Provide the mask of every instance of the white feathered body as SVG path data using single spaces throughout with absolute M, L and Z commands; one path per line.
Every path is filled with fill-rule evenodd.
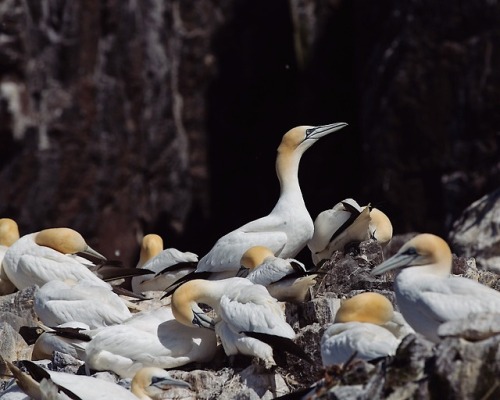
M 153 271 L 155 274 L 139 276 L 133 277 L 131 282 L 133 291 L 137 293 L 149 291 L 159 291 L 164 290 L 173 283 L 195 269 L 194 267 L 188 267 L 180 269 L 176 269 L 170 272 L 166 271 L 157 276 L 154 275 L 163 271 L 168 267 L 174 266 L 180 263 L 188 262 L 197 262 L 199 257 L 195 254 L 190 252 L 182 252 L 174 248 L 170 248 L 164 250 L 140 267 Z
M 370 360 L 376 358 L 395 354 L 400 341 L 390 332 L 386 329 L 377 325 L 365 322 L 347 322 L 345 323 L 335 323 L 328 328 L 324 333 L 321 340 L 321 352 L 323 365 L 344 364 L 356 352 L 355 358 L 366 360 Z
M 57 280 L 48 282 L 44 285 L 35 293 L 34 302 L 34 310 L 44 324 L 50 326 L 55 326 L 72 321 L 77 321 L 85 323 L 92 329 L 118 324 L 126 320 L 132 316 L 127 306 L 122 299 L 109 288 L 95 285 L 95 283 L 84 280 L 72 286 Z
M 95 275 L 84 265 L 73 256 L 63 254 L 51 248 L 37 245 L 34 240 L 36 233 L 32 233 L 22 237 L 9 247 L 4 257 L 3 264 L 4 269 L 7 276 L 18 289 L 22 289 L 34 285 L 42 286 L 46 283 L 53 280 L 58 280 L 63 281 L 69 279 L 77 282 L 83 280 L 89 280 L 93 282 L 97 285 L 110 288 L 109 284 L 103 281 Z

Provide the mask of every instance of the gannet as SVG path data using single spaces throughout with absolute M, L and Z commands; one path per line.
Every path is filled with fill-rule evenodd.
M 388 216 L 383 212 L 377 208 L 373 207 L 370 210 L 370 215 L 369 234 L 370 238 L 377 240 L 380 244 L 384 247 L 389 243 L 392 238 L 393 233 L 393 229 L 392 224 Z
M 45 325 L 54 326 L 73 321 L 77 321 L 87 324 L 91 329 L 118 324 L 130 318 L 132 315 L 124 301 L 108 287 L 97 285 L 92 281 L 82 280 L 78 282 L 64 282 L 57 280 L 53 280 L 42 286 L 34 295 L 34 311 Z
M 359 242 L 370 239 L 376 239 L 384 246 L 392 237 L 392 225 L 388 217 L 381 211 L 368 205 L 362 207 L 354 199 L 348 198 L 336 204 L 332 209 L 321 212 L 316 218 L 314 222 L 314 234 L 307 244 L 311 252 L 313 263 L 317 266 L 323 259 L 329 259 L 336 250 L 343 250 L 346 245 L 351 242 Z
M 100 279 L 85 266 L 71 255 L 77 253 L 87 254 L 105 261 L 105 258 L 87 245 L 82 236 L 77 232 L 69 228 L 52 228 L 25 235 L 18 240 L 7 250 L 3 262 L 5 273 L 18 289 L 22 289 L 34 285 L 42 286 L 49 281 L 70 279 L 74 281 L 89 280 L 103 287 L 109 287 L 109 284 Z
M 16 289 L 15 285 L 12 283 L 4 271 L 3 264 L 3 259 L 6 252 L 9 247 L 18 240 L 20 236 L 18 227 L 17 223 L 13 220 L 9 218 L 1 218 L 0 221 L 0 295 L 3 295 L 13 293 Z
M 264 246 L 253 246 L 244 253 L 240 262 L 243 270 L 247 271 L 246 278 L 256 284 L 260 284 L 266 287 L 271 295 L 280 301 L 299 302 L 303 302 L 309 290 L 315 283 L 316 274 L 308 275 L 303 263 L 291 258 L 287 259 L 276 257 L 270 249 Z
M 183 284 L 173 293 L 171 307 L 176 320 L 187 326 L 196 326 L 210 328 L 214 328 L 222 343 L 226 355 L 230 356 L 240 353 L 257 357 L 265 362 L 266 369 L 276 365 L 274 357 L 276 353 L 287 351 L 305 359 L 310 360 L 306 354 L 292 341 L 296 334 L 290 325 L 286 322 L 284 313 L 277 300 L 271 296 L 264 286 L 255 284 L 244 278 L 236 277 L 213 281 L 197 279 Z M 217 316 L 216 321 L 209 317 L 198 307 L 198 302 L 203 303 L 213 308 Z
M 133 292 L 138 293 L 149 291 L 159 291 L 164 290 L 176 281 L 190 272 L 195 270 L 199 258 L 196 254 L 189 252 L 182 252 L 174 248 L 170 248 L 163 250 L 163 240 L 159 235 L 153 234 L 148 234 L 143 239 L 141 246 L 140 258 L 138 263 L 137 268 L 144 268 L 154 272 L 154 274 L 133 277 L 131 283 Z
M 110 370 L 123 377 L 132 377 L 141 367 L 152 366 L 164 368 L 174 368 L 194 362 L 208 362 L 214 357 L 217 346 L 216 336 L 213 330 L 185 326 L 174 319 L 170 308 L 162 307 L 161 311 L 146 313 L 139 317 L 134 317 L 122 324 L 101 329 L 93 337 L 85 346 L 85 357 L 86 367 L 95 370 Z
M 160 389 L 172 386 L 177 386 L 191 389 L 190 385 L 186 382 L 171 378 L 167 371 L 157 368 L 149 368 L 138 371 L 132 380 L 131 384 L 130 391 L 119 385 L 108 381 L 87 376 L 47 370 L 30 361 L 23 361 L 23 365 L 28 368 L 29 374 L 26 374 L 13 364 L 7 360 L 8 366 L 22 390 L 32 398 L 37 400 L 41 400 L 46 398 L 42 393 L 40 386 L 42 380 L 46 379 L 53 382 L 59 389 L 59 398 L 65 399 L 98 400 L 120 399 L 121 400 L 153 400 L 157 391 L 149 387 L 153 385 Z
M 404 318 L 414 330 L 434 342 L 440 341 L 437 331 L 440 324 L 451 320 L 467 318 L 470 314 L 484 312 L 497 312 L 500 308 L 500 293 L 493 289 L 467 278 L 450 276 L 452 267 L 452 255 L 448 244 L 441 238 L 435 235 L 426 233 L 418 235 L 403 245 L 396 254 L 372 270 L 372 275 L 379 275 L 394 269 L 401 269 L 395 278 L 394 283 L 397 304 Z
M 299 164 L 303 153 L 319 139 L 346 126 L 346 123 L 341 122 L 323 126 L 299 126 L 288 131 L 283 137 L 277 151 L 276 166 L 276 171 L 280 184 L 280 196 L 273 210 L 266 216 L 250 222 L 220 238 L 206 255 L 201 258 L 196 269 L 196 273 L 206 272 L 215 273 L 217 279 L 230 276 L 235 276 L 240 266 L 240 260 L 244 252 L 252 246 L 263 245 L 268 246 L 276 256 L 284 258 L 295 257 L 313 235 L 313 222 L 305 205 L 300 188 L 298 174 Z M 201 277 L 194 274 L 191 278 Z
M 42 333 L 35 342 L 33 347 L 31 360 L 36 361 L 36 360 L 51 359 L 54 351 L 70 355 L 78 359 L 83 358 L 83 354 L 75 344 L 76 343 L 83 347 L 90 339 L 90 337 L 86 337 L 86 335 L 76 331 L 87 331 L 91 328 L 84 323 L 72 321 L 57 326 L 58 329 L 64 329 L 69 328 L 74 330 L 73 334 L 64 336 L 57 334 L 56 330 L 49 328 Z
M 384 356 L 395 354 L 397 348 L 400 342 L 390 331 L 382 326 L 393 320 L 394 312 L 392 305 L 388 299 L 378 293 L 365 292 L 345 301 L 337 312 L 334 323 L 323 334 L 321 341 L 321 353 L 323 366 L 346 363 L 354 354 L 357 359 L 369 360 Z

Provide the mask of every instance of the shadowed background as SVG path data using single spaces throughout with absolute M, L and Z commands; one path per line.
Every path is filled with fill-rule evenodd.
M 82 232 L 91 246 L 105 254 L 135 265 L 141 235 L 153 232 L 163 235 L 166 246 L 205 255 L 217 238 L 244 223 L 269 213 L 280 194 L 273 163 L 281 136 L 293 126 L 348 122 L 348 128 L 323 139 L 304 154 L 300 170 L 301 189 L 312 217 L 346 197 L 377 206 L 391 217 L 396 233 L 426 231 L 446 236 L 453 222 L 468 204 L 499 187 L 500 7 L 495 1 L 385 1 L 375 2 L 354 0 L 196 1 L 138 0 L 126 1 L 3 0 L 0 7 L 0 216 L 18 220 L 22 234 L 54 226 L 70 226 Z

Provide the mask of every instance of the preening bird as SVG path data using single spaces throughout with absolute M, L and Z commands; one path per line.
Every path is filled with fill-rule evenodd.
M 393 306 L 387 298 L 377 293 L 365 292 L 345 301 L 336 314 L 335 321 L 324 333 L 321 340 L 321 352 L 323 365 L 343 364 L 354 355 L 357 359 L 369 360 L 384 356 L 394 355 L 401 340 L 383 326 L 393 319 L 394 313 Z
M 360 242 L 371 238 L 375 239 L 384 245 L 392 238 L 392 225 L 388 217 L 381 211 L 368 205 L 361 207 L 355 200 L 348 198 L 338 203 L 331 209 L 321 212 L 316 218 L 314 222 L 314 234 L 307 244 L 311 252 L 313 263 L 317 266 L 320 261 L 331 258 L 332 254 L 338 250 L 343 250 L 346 245 L 352 242 Z
M 160 291 L 164 290 L 179 279 L 191 272 L 195 270 L 198 260 L 198 256 L 190 252 L 182 252 L 174 248 L 170 248 L 163 250 L 163 241 L 161 237 L 155 234 L 148 234 L 143 239 L 141 247 L 140 258 L 137 268 L 144 268 L 154 272 L 152 274 L 133 277 L 131 282 L 132 286 L 132 290 L 136 293 L 140 293 L 148 291 Z
M 417 235 L 402 246 L 396 254 L 372 270 L 372 275 L 379 275 L 391 270 L 400 269 L 394 280 L 394 288 L 398 306 L 404 318 L 416 332 L 420 333 L 430 340 L 436 342 L 440 340 L 437 333 L 438 328 L 441 323 L 457 319 L 466 318 L 473 313 L 490 312 L 497 312 L 500 308 L 500 292 L 467 278 L 450 276 L 452 267 L 452 255 L 448 244 L 441 238 L 435 235 L 426 233 Z
M 271 296 L 264 286 L 255 284 L 244 278 L 235 277 L 216 281 L 200 280 L 193 280 L 183 284 L 175 291 L 172 297 L 172 310 L 176 320 L 187 326 L 196 326 L 214 329 L 221 341 L 226 354 L 230 356 L 239 353 L 257 357 L 263 361 L 268 369 L 276 364 L 274 357 L 277 353 L 288 351 L 309 361 L 310 359 L 292 340 L 295 336 L 295 332 L 290 325 L 286 322 L 284 313 L 277 300 Z M 206 304 L 214 309 L 218 319 L 213 320 L 198 307 L 198 302 Z
M 323 126 L 299 126 L 288 131 L 283 137 L 278 149 L 276 161 L 276 171 L 280 184 L 280 196 L 275 206 L 269 215 L 250 222 L 240 227 L 220 238 L 206 255 L 200 259 L 194 275 L 189 276 L 189 279 L 204 277 L 196 274 L 206 272 L 214 274 L 210 279 L 218 279 L 235 276 L 240 267 L 240 260 L 244 252 L 251 246 L 264 245 L 270 248 L 274 255 L 284 258 L 294 257 L 306 244 L 313 234 L 313 222 L 305 205 L 299 183 L 298 173 L 299 165 L 303 153 L 319 139 L 348 125 L 342 122 Z
M 171 378 L 167 371 L 157 368 L 150 368 L 139 370 L 132 380 L 130 391 L 112 382 L 87 376 L 52 371 L 45 369 L 30 361 L 23 361 L 23 365 L 29 370 L 28 375 L 13 364 L 7 361 L 8 366 L 22 390 L 31 398 L 38 400 L 46 399 L 41 388 L 41 381 L 46 380 L 52 382 L 59 391 L 59 398 L 66 399 L 99 400 L 119 399 L 124 400 L 153 400 L 157 392 L 151 385 L 158 389 L 176 386 L 190 389 L 190 385 L 186 382 Z
M 74 321 L 85 323 L 92 329 L 119 324 L 133 316 L 124 301 L 108 287 L 97 285 L 93 281 L 65 282 L 54 280 L 43 285 L 34 295 L 34 311 L 45 325 L 54 326 Z
M 9 218 L 1 218 L 0 221 L 0 295 L 3 295 L 13 293 L 16 289 L 15 285 L 12 283 L 6 274 L 3 267 L 3 259 L 6 252 L 8 248 L 20 238 L 19 230 L 17 223 L 13 220 Z
M 264 246 L 253 246 L 244 253 L 241 259 L 241 264 L 242 268 L 238 274 L 242 277 L 245 277 L 255 284 L 259 284 L 265 286 L 271 295 L 280 301 L 286 301 L 299 303 L 304 301 L 310 288 L 316 283 L 317 274 L 309 274 L 306 270 L 304 264 L 294 259 L 285 259 L 274 256 L 273 252 L 268 248 Z

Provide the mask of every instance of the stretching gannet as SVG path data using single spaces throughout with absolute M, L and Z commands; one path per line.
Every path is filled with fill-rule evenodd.
M 214 357 L 217 346 L 216 334 L 211 329 L 197 329 L 191 326 L 187 327 L 175 320 L 169 307 L 163 307 L 160 312 L 147 313 L 139 317 L 133 318 L 123 324 L 100 329 L 85 347 L 85 355 L 86 367 L 96 370 L 110 370 L 123 377 L 132 377 L 141 367 L 152 366 L 164 368 L 174 368 L 194 362 L 208 362 Z M 159 318 L 163 318 L 160 323 Z
M 390 331 L 382 326 L 393 320 L 394 312 L 392 305 L 388 299 L 378 293 L 365 292 L 345 301 L 336 314 L 335 321 L 324 333 L 321 340 L 321 353 L 323 366 L 335 364 L 343 364 L 356 353 L 355 358 L 367 360 L 394 354 L 400 342 Z
M 131 283 L 133 292 L 138 293 L 149 291 L 159 291 L 164 290 L 173 283 L 187 274 L 195 270 L 198 259 L 196 254 L 189 252 L 182 252 L 174 248 L 170 248 L 163 250 L 163 241 L 160 236 L 153 234 L 144 236 L 141 247 L 140 259 L 137 268 L 144 268 L 154 272 L 154 274 L 133 277 Z
M 42 286 L 49 281 L 70 279 L 74 281 L 89 280 L 103 287 L 109 287 L 109 285 L 95 275 L 83 264 L 70 255 L 78 252 L 90 255 L 99 259 L 105 260 L 105 258 L 87 245 L 82 236 L 77 232 L 69 228 L 52 228 L 23 236 L 7 249 L 3 262 L 5 273 L 18 289 L 22 289 L 34 285 Z
M 171 378 L 167 371 L 157 368 L 146 368 L 139 371 L 132 380 L 130 391 L 119 385 L 105 380 L 82 375 L 51 371 L 43 368 L 29 361 L 23 361 L 23 365 L 28 369 L 30 374 L 26 374 L 13 364 L 7 361 L 8 366 L 22 390 L 31 398 L 38 400 L 46 399 L 40 386 L 43 379 L 51 381 L 59 388 L 59 398 L 63 399 L 100 400 L 118 399 L 123 400 L 152 400 L 157 394 L 157 390 L 149 387 L 152 385 L 159 389 L 164 389 L 171 386 L 185 387 L 190 389 L 190 385 L 186 382 Z
M 2 265 L 4 256 L 8 248 L 19 239 L 20 235 L 17 223 L 13 220 L 9 218 L 1 218 L 0 221 L 0 295 L 3 295 L 13 293 L 16 289 L 15 285 L 12 283 L 6 274 Z
M 279 257 L 275 257 L 272 251 L 268 248 L 264 246 L 253 246 L 244 253 L 241 259 L 241 263 L 242 269 L 246 271 L 247 275 L 245 277 L 253 283 L 262 285 L 266 287 L 271 295 L 280 301 L 298 302 L 303 302 L 309 290 L 315 283 L 316 274 L 308 275 L 307 271 L 302 263 L 294 259 L 284 259 Z
M 355 200 L 348 198 L 338 203 L 331 209 L 321 212 L 316 218 L 314 222 L 314 234 L 307 244 L 311 252 L 313 262 L 316 266 L 322 260 L 330 258 L 335 251 L 339 250 L 343 250 L 346 245 L 351 242 L 360 242 L 371 238 L 377 240 L 384 246 L 392 237 L 392 225 L 388 217 L 381 211 L 368 205 L 361 207 Z
M 34 311 L 45 325 L 54 326 L 73 321 L 77 321 L 87 324 L 91 329 L 118 324 L 130 318 L 132 315 L 124 301 L 108 287 L 98 286 L 93 281 L 65 282 L 54 280 L 43 285 L 34 295 Z
M 230 356 L 240 353 L 260 358 L 264 361 L 266 368 L 276 365 L 274 354 L 287 351 L 305 359 L 309 359 L 304 353 L 292 340 L 295 336 L 295 332 L 290 325 L 286 322 L 284 313 L 277 300 L 271 296 L 264 286 L 255 284 L 244 278 L 235 277 L 216 281 L 196 279 L 183 284 L 172 294 L 172 310 L 176 320 L 185 325 L 214 328 L 221 341 L 226 354 Z M 206 304 L 214 309 L 218 319 L 213 320 L 205 314 L 198 305 L 198 302 Z
M 278 149 L 278 154 L 276 160 L 276 171 L 280 184 L 280 196 L 277 203 L 269 215 L 248 223 L 220 238 L 213 247 L 198 263 L 196 273 L 203 272 L 219 273 L 216 278 L 235 276 L 240 266 L 240 260 L 244 252 L 252 246 L 263 245 L 268 246 L 276 256 L 284 258 L 294 257 L 306 244 L 313 234 L 313 222 L 305 205 L 299 184 L 298 173 L 300 160 L 304 152 L 319 139 L 348 125 L 342 122 L 323 126 L 299 126 L 288 131 L 283 137 Z
M 436 342 L 440 340 L 436 332 L 440 324 L 452 320 L 466 318 L 471 314 L 485 312 L 498 312 L 500 308 L 500 293 L 495 290 L 467 278 L 451 276 L 452 260 L 451 250 L 446 242 L 441 238 L 432 234 L 420 234 L 403 245 L 396 254 L 372 270 L 372 275 L 379 275 L 391 270 L 401 268 L 394 281 L 394 288 L 398 306 L 405 319 L 413 328 L 416 332 L 420 333 L 430 340 Z

